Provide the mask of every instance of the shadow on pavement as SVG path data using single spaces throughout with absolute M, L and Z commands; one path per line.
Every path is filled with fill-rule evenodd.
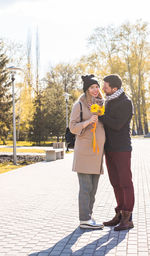
M 79 256 L 83 254 L 92 255 L 102 256 L 107 255 L 108 252 L 114 248 L 120 243 L 124 240 L 128 232 L 128 230 L 120 232 L 119 236 L 117 232 L 111 230 L 111 229 L 101 237 L 88 244 L 77 250 L 72 251 L 72 247 L 82 235 L 83 234 L 87 232 L 94 232 L 94 230 L 84 229 L 86 230 L 78 228 L 76 229 L 70 234 L 59 241 L 53 246 L 45 250 L 43 250 L 29 254 L 28 256 L 39 256 L 43 255 L 48 256 L 71 256 L 71 255 L 75 256 Z

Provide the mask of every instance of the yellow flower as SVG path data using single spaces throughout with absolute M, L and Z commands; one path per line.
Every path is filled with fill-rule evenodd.
M 100 106 L 97 104 L 92 104 L 91 107 L 91 112 L 96 114 L 100 116 L 103 115 L 104 115 L 105 109 L 105 107 L 104 106 Z
M 92 104 L 91 107 L 91 112 L 94 113 L 98 113 L 99 107 L 99 105 L 97 104 Z
M 104 104 L 103 106 L 99 106 L 98 114 L 99 116 L 104 115 L 105 111 L 105 109 Z

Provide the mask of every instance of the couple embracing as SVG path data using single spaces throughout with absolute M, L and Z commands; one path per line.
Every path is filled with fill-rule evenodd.
M 130 133 L 130 123 L 133 113 L 132 102 L 126 95 L 122 87 L 122 82 L 120 77 L 115 74 L 104 77 L 103 91 L 106 95 L 105 102 L 98 82 L 94 75 L 90 75 L 82 76 L 83 86 L 83 93 L 73 107 L 71 114 L 69 127 L 72 133 L 76 134 L 76 138 L 74 150 L 73 171 L 77 172 L 79 183 L 79 212 L 80 228 L 102 229 L 105 226 L 114 226 L 114 230 L 117 231 L 133 228 L 132 213 L 134 205 L 134 192 L 131 169 L 131 150 L 132 152 Z M 103 172 L 103 154 L 105 154 L 105 159 L 111 185 L 113 186 L 115 198 L 116 198 L 117 205 L 115 209 L 115 215 L 113 219 L 107 221 L 102 224 L 97 224 L 92 216 L 96 193 L 100 176 Z M 98 106 L 103 107 L 105 104 L 105 112 L 100 114 L 92 113 L 92 106 Z M 82 120 L 80 119 L 81 113 L 82 108 Z

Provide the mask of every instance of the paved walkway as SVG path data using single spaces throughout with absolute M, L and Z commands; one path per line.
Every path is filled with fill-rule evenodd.
M 73 154 L 67 154 L 64 160 L 59 160 L 52 162 L 42 162 L 9 172 L 0 175 L 0 256 L 68 256 L 72 255 L 93 256 L 101 256 L 105 255 L 114 256 L 146 256 L 150 255 L 150 139 L 133 139 L 133 157 L 132 166 L 136 200 L 134 211 L 134 220 L 135 228 L 129 231 L 114 232 L 113 228 L 105 227 L 104 230 L 87 231 L 81 230 L 78 226 L 78 182 L 76 174 L 71 171 L 72 160 Z M 105 167 L 105 174 L 101 176 L 94 211 L 96 220 L 100 222 L 110 218 L 114 215 L 114 210 L 115 202 L 113 192 L 108 180 L 107 172 Z

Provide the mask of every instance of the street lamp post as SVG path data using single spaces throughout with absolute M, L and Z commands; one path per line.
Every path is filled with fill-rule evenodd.
M 22 71 L 22 69 L 14 67 L 15 66 L 12 66 L 7 68 L 8 70 L 11 74 L 12 90 L 12 94 L 13 110 L 13 162 L 16 166 L 17 162 L 16 147 L 16 125 L 15 110 L 15 87 L 14 83 L 15 79 L 15 75 L 16 71 Z
M 68 126 L 68 103 L 70 94 L 66 92 L 64 93 L 66 104 L 66 129 Z

